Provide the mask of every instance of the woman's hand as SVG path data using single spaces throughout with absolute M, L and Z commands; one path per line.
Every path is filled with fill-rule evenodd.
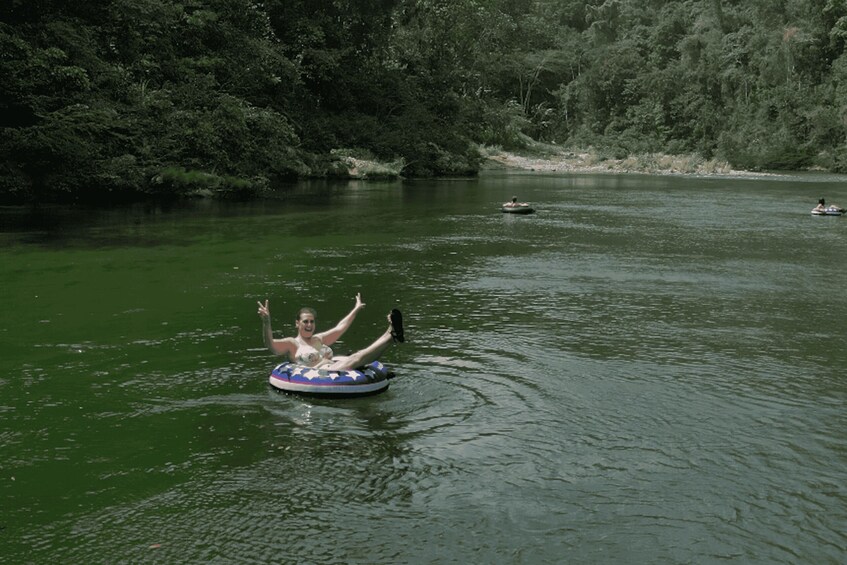
M 264 303 L 258 301 L 258 314 L 262 319 L 264 321 L 270 321 L 270 313 L 267 298 Z
M 354 310 L 360 310 L 360 309 L 364 308 L 365 304 L 362 302 L 361 297 L 361 293 L 357 293 L 356 298 L 356 304 L 354 308 Z

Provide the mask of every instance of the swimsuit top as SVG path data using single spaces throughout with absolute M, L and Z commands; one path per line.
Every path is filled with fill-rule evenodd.
M 315 367 L 323 360 L 330 360 L 334 354 L 332 350 L 328 345 L 321 344 L 319 350 L 309 344 L 301 343 L 298 348 L 295 355 L 295 362 L 299 364 L 311 367 Z

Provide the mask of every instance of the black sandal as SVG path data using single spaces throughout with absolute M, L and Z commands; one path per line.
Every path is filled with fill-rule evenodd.
M 401 312 L 397 309 L 392 309 L 390 316 L 390 321 L 392 329 L 391 334 L 395 342 L 403 342 L 405 341 L 402 317 Z

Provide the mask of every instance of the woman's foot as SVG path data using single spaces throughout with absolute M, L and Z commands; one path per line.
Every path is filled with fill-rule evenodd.
M 397 309 L 392 309 L 392 310 L 389 316 L 389 320 L 391 324 L 391 335 L 395 342 L 403 342 L 405 341 L 402 317 L 401 312 Z

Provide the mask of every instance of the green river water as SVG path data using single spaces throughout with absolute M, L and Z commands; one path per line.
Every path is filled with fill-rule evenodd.
M 847 217 L 812 217 L 809 212 L 820 197 L 847 206 L 845 178 L 803 175 L 743 179 L 491 173 L 476 179 L 379 183 L 303 184 L 275 199 L 249 203 L 193 202 L 168 208 L 0 210 L 0 563 L 845 563 L 847 557 Z M 255 302 L 269 298 L 276 335 L 292 335 L 295 310 L 309 304 L 318 310 L 318 328 L 328 329 L 351 309 L 358 291 L 367 305 L 335 350 L 340 354 L 364 347 L 384 330 L 389 309 L 403 309 L 408 342 L 390 348 L 381 360 L 398 374 L 385 394 L 361 399 L 304 399 L 275 392 L 268 387 L 268 372 L 278 360 L 263 348 Z M 515 194 L 537 207 L 532 216 L 501 215 L 498 205 Z

